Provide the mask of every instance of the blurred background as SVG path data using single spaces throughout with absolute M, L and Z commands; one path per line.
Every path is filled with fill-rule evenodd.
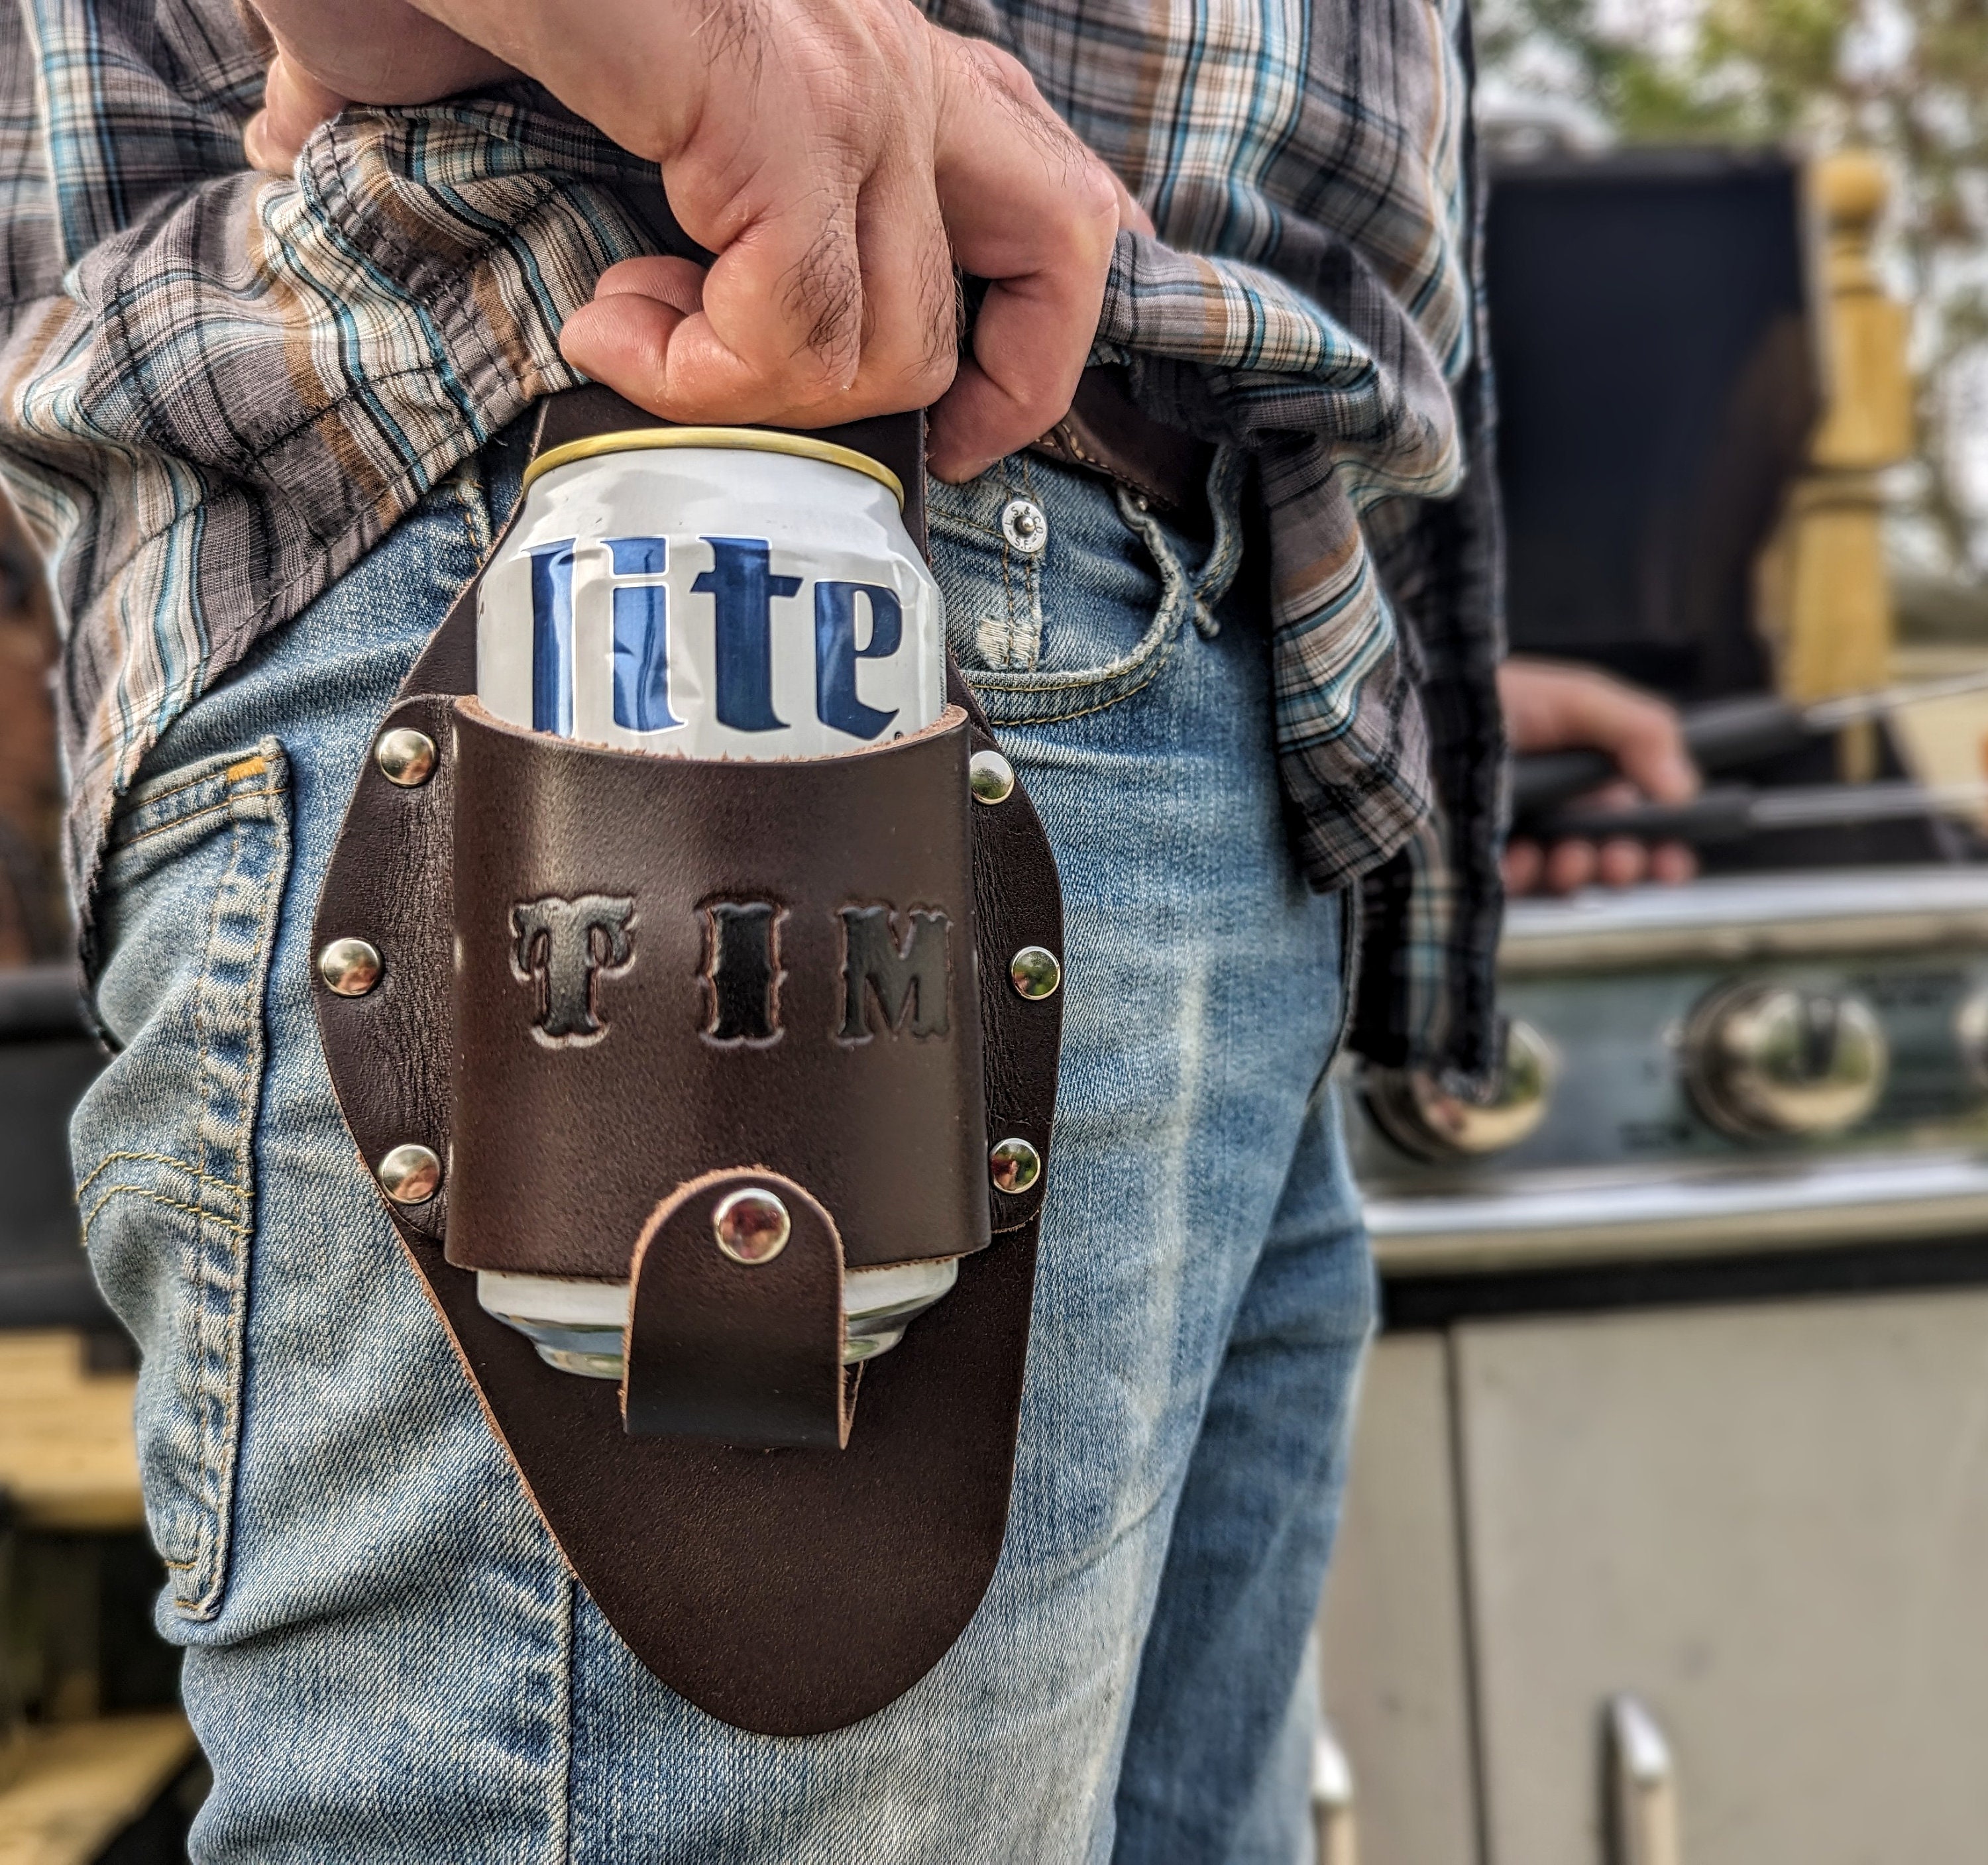
M 1909 309 L 1912 434 L 1905 458 L 1888 475 L 1886 538 L 1903 640 L 1988 645 L 1988 615 L 1980 578 L 1988 569 L 1988 11 L 1969 0 L 1489 0 L 1477 13 L 1483 73 L 1479 113 L 1489 144 L 1503 157 L 1654 147 L 1799 149 L 1815 156 L 1856 149 L 1879 158 L 1890 185 L 1871 256 L 1888 289 Z
M 17 1865 L 175 1865 L 205 1778 L 177 1699 L 178 1656 L 152 1630 L 152 1608 L 164 1575 L 144 1530 L 131 1426 L 136 1357 L 94 1289 L 79 1242 L 65 1135 L 68 1112 L 104 1058 L 81 1020 L 58 854 L 59 787 L 50 686 L 56 636 L 39 567 L 0 501 L 0 1863 Z
M 1988 644 L 1988 8 L 1975 0 L 1489 0 L 1478 15 L 1491 187 L 1487 261 L 1515 648 L 1602 667 L 1659 691 L 1679 708 L 1709 786 L 1687 810 L 1617 812 L 1613 826 L 1683 835 L 1702 863 L 1693 883 L 1515 903 L 1500 958 L 1510 1041 L 1500 1100 L 1472 1107 L 1415 1077 L 1343 1071 L 1352 1143 L 1369 1200 L 1385 1316 L 1361 1414 L 1341 1542 L 1319 1629 L 1326 1721 L 1314 1760 L 1319 1847 L 1337 1865 L 1854 1865 L 1979 1858 L 1988 1850 L 1988 871 L 1982 833 Z M 1569 808 L 1570 773 L 1520 762 L 1516 806 L 1536 830 Z

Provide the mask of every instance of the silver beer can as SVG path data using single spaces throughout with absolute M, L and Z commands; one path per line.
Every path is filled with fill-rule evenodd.
M 482 581 L 478 617 L 478 698 L 495 715 L 519 725 L 616 747 L 698 758 L 794 758 L 852 752 L 931 724 L 944 706 L 945 641 L 941 594 L 904 528 L 896 476 L 865 455 L 800 434 L 686 427 L 595 437 L 543 454 L 527 471 L 522 512 Z
M 624 748 L 691 758 L 792 759 L 853 752 L 931 725 L 944 708 L 945 657 L 942 598 L 902 522 L 902 486 L 888 469 L 862 454 L 809 436 L 747 429 L 672 427 L 593 437 L 546 451 L 527 469 L 520 514 L 482 581 L 478 622 L 478 698 L 492 714 L 521 727 Z M 529 1336 L 547 1363 L 570 1372 L 619 1378 L 630 1292 L 626 1282 L 478 1272 L 482 1306 Z M 848 1360 L 869 1358 L 895 1344 L 909 1320 L 952 1287 L 956 1259 L 850 1270 L 845 1277 Z

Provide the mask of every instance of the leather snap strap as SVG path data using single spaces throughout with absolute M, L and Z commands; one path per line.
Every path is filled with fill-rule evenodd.
M 658 1206 L 635 1245 L 623 1393 L 624 1419 L 631 1434 L 721 1436 L 730 1442 L 839 1450 L 849 1441 L 854 1373 L 844 1370 L 844 1245 L 830 1212 L 796 1181 L 759 1167 L 712 1172 L 682 1186 Z

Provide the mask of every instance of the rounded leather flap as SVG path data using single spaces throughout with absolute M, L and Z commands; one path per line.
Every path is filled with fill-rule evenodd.
M 849 1439 L 852 1379 L 844 1372 L 844 1269 L 841 1241 L 830 1215 L 799 1184 L 761 1167 L 714 1172 L 680 1188 L 658 1206 L 635 1246 L 622 1394 L 624 1423 L 631 1436 L 698 1436 L 740 1446 L 841 1448 Z

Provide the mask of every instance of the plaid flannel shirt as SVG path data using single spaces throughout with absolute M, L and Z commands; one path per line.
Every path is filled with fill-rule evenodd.
M 652 190 L 656 174 L 525 83 L 411 109 L 350 110 L 313 136 L 289 180 L 248 172 L 239 138 L 263 73 L 231 0 L 19 0 L 0 29 L 0 474 L 52 564 L 66 644 L 59 692 L 72 790 L 69 863 L 85 922 L 110 816 L 161 731 L 265 633 L 295 617 L 423 496 L 537 398 L 574 383 L 556 333 L 605 266 L 655 247 L 632 198 Z M 1094 354 L 1124 364 L 1150 413 L 1254 455 L 1272 542 L 1277 742 L 1300 856 L 1317 885 L 1364 884 L 1368 940 L 1353 1040 L 1378 1060 L 1430 1062 L 1459 1080 L 1483 1076 L 1490 1055 L 1502 742 L 1491 677 L 1500 649 L 1496 500 L 1488 469 L 1489 407 L 1472 283 L 1477 204 L 1469 158 L 1467 22 L 1459 0 L 926 0 L 940 24 L 1002 42 L 1031 69 L 1046 98 L 1150 208 L 1161 237 L 1121 235 Z

